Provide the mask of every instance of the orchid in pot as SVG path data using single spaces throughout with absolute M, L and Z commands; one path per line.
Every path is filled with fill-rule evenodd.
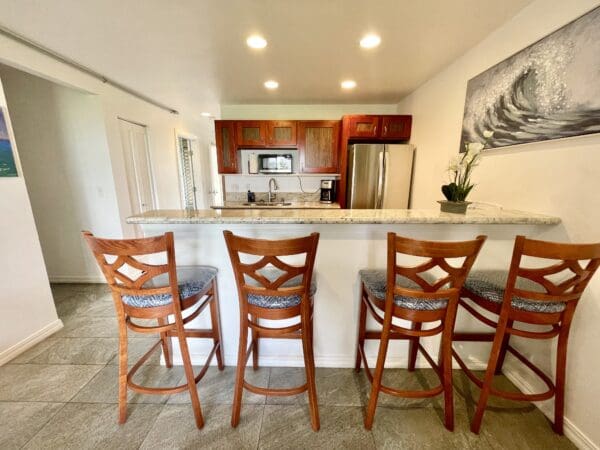
M 474 142 L 466 144 L 466 151 L 458 155 L 451 160 L 447 170 L 450 177 L 450 183 L 446 184 L 441 187 L 442 192 L 447 200 L 439 201 L 442 212 L 462 213 L 466 213 L 467 206 L 471 203 L 465 200 L 475 185 L 471 181 L 471 175 L 473 170 L 479 163 L 481 156 L 481 152 L 485 147 L 484 143 Z M 489 138 L 492 136 L 492 132 L 484 132 L 484 137 Z

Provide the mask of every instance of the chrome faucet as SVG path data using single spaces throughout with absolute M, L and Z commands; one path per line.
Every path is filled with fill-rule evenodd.
M 268 189 L 269 187 L 268 194 L 268 202 L 272 202 L 276 197 L 276 193 L 275 192 L 273 192 L 278 190 L 278 186 L 276 180 L 273 178 L 271 178 L 268 183 Z

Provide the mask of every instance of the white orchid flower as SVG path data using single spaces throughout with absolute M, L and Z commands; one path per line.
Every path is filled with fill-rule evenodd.
M 484 144 L 477 142 L 467 143 L 467 152 L 476 155 L 484 148 Z
M 494 132 L 490 130 L 486 130 L 483 132 L 483 136 L 487 139 L 493 137 L 494 133 Z
M 463 159 L 461 155 L 457 155 L 450 160 L 447 170 L 451 172 L 456 172 L 460 170 L 461 168 L 461 163 Z

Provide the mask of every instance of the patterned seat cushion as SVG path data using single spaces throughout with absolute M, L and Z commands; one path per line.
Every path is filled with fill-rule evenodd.
M 368 292 L 377 299 L 385 300 L 387 285 L 387 278 L 386 270 L 360 270 L 359 274 L 364 285 Z M 394 303 L 398 306 L 409 309 L 416 310 L 436 310 L 445 308 L 448 302 L 447 299 L 440 299 L 430 300 L 404 296 L 399 295 L 395 295 L 394 299 Z M 420 286 L 411 280 L 398 275 L 396 281 L 397 285 L 411 289 L 422 290 Z
M 205 266 L 186 266 L 177 268 L 177 276 L 180 298 L 182 300 L 197 294 L 206 289 L 215 277 L 217 273 L 217 269 Z M 122 295 L 122 301 L 129 306 L 142 308 L 162 306 L 170 304 L 173 300 L 171 294 L 159 294 L 157 295 Z M 144 288 L 155 288 L 169 286 L 168 274 L 166 273 L 153 278 L 143 285 Z
M 473 271 L 468 277 L 465 283 L 464 288 L 478 296 L 496 304 L 502 304 L 508 273 L 506 271 Z M 518 297 L 513 297 L 511 304 L 513 308 L 531 312 L 553 313 L 562 312 L 565 308 L 565 303 L 561 302 L 547 302 L 530 300 Z M 518 277 L 515 287 L 535 292 L 546 293 L 545 289 L 540 285 L 532 281 Z
M 271 296 L 252 294 L 248 294 L 248 300 L 249 304 L 260 307 L 272 309 L 287 308 L 299 305 L 301 301 L 301 296 L 297 295 L 283 296 Z M 275 268 L 266 268 L 256 271 L 271 281 L 278 279 L 285 271 Z M 302 282 L 302 276 L 299 275 L 283 283 L 281 287 L 298 287 Z M 316 293 L 317 287 L 314 272 L 309 293 L 311 297 Z M 263 287 L 260 283 L 250 277 L 246 277 L 246 283 L 253 286 Z

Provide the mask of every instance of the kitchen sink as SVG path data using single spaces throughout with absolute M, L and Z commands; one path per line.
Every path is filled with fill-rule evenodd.
M 292 202 L 247 202 L 242 204 L 244 205 L 242 206 L 252 206 L 267 207 L 290 206 Z

